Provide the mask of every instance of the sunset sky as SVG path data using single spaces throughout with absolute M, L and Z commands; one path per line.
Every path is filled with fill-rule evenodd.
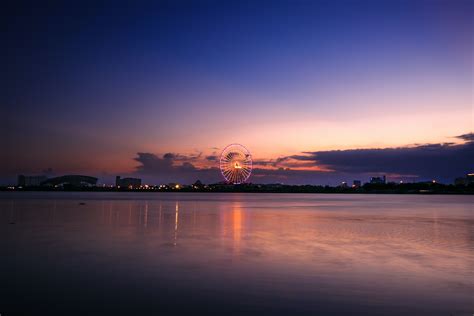
M 272 182 L 330 184 L 357 179 L 365 181 L 372 175 L 385 174 L 392 180 L 418 181 L 434 179 L 447 182 L 474 170 L 473 49 L 473 1 L 355 1 L 154 1 L 137 3 L 117 1 L 86 6 L 84 2 L 25 3 L 5 8 L 2 63 L 2 162 L 0 166 L 0 184 L 15 183 L 17 174 L 83 174 L 97 176 L 100 182 L 111 183 L 115 175 L 138 176 L 151 183 L 182 182 L 216 182 L 222 180 L 217 169 L 219 152 L 230 143 L 242 143 L 252 152 L 255 170 L 250 182 Z

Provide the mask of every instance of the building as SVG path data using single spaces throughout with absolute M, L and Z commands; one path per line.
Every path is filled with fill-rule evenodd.
M 97 184 L 98 179 L 94 177 L 81 175 L 66 175 L 62 176 L 48 179 L 41 184 L 45 186 L 64 187 L 91 187 Z
M 39 186 L 45 181 L 47 180 L 47 177 L 43 175 L 37 176 L 31 176 L 19 175 L 18 178 L 18 186 L 24 187 Z
M 471 174 L 468 174 L 464 177 L 460 177 L 455 179 L 454 184 L 455 182 L 455 185 L 466 185 L 474 184 L 474 173 L 469 173 Z
M 192 185 L 193 189 L 203 189 L 204 187 L 203 183 L 199 180 L 198 180 Z
M 373 184 L 385 184 L 386 182 L 386 176 L 384 175 L 381 177 L 371 177 L 370 179 L 370 183 Z
M 115 184 L 117 188 L 124 188 L 135 189 L 140 188 L 141 184 L 141 179 L 137 178 L 121 178 L 120 176 L 116 176 L 116 180 Z
M 353 180 L 353 184 L 352 186 L 353 188 L 357 188 L 361 187 L 361 181 L 359 180 Z

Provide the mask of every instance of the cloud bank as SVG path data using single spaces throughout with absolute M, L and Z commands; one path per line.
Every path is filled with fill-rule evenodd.
M 336 184 L 342 181 L 350 181 L 357 178 L 366 182 L 371 175 L 387 174 L 393 180 L 413 180 L 418 181 L 434 179 L 447 183 L 451 183 L 455 177 L 474 171 L 474 133 L 469 133 L 455 137 L 464 143 L 451 143 L 423 144 L 394 148 L 357 149 L 324 151 L 306 151 L 296 155 L 286 156 L 275 159 L 262 159 L 254 161 L 254 170 L 250 180 L 255 183 L 268 183 L 281 182 L 291 184 Z M 160 156 L 150 153 L 138 153 L 135 159 L 139 164 L 135 170 L 136 174 L 154 181 L 191 183 L 198 179 L 207 183 L 218 182 L 222 180 L 218 167 L 218 158 L 215 154 L 203 157 L 201 153 L 194 155 L 188 155 L 169 153 Z M 207 167 L 197 167 L 197 163 L 207 163 Z

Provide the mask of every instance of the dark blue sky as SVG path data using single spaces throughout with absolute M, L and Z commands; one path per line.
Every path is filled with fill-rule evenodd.
M 473 121 L 472 98 L 472 77 L 473 1 L 215 1 L 83 2 L 15 3 L 2 10 L 4 51 L 2 55 L 4 92 L 1 97 L 3 116 L 2 133 L 9 135 L 2 147 L 7 154 L 0 170 L 3 179 L 13 179 L 17 173 L 39 173 L 47 167 L 58 173 L 84 173 L 109 177 L 117 173 L 135 173 L 137 153 L 152 153 L 158 157 L 169 152 L 192 156 L 197 154 L 212 155 L 228 143 L 239 142 L 250 148 L 255 158 L 263 161 L 296 155 L 302 152 L 399 147 L 423 143 L 437 144 L 460 139 L 453 137 L 472 132 Z M 207 160 L 193 161 L 196 168 L 213 168 Z M 324 169 L 324 165 L 316 160 L 308 171 Z M 314 182 L 314 176 L 310 175 L 297 181 Z M 153 174 L 154 181 L 160 181 L 160 174 Z

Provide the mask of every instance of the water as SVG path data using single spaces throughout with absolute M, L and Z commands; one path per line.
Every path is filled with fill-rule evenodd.
M 2 316 L 25 314 L 38 315 L 101 315 L 105 314 L 128 315 L 317 315 L 472 315 L 474 311 L 474 196 L 267 194 L 80 193 L 4 192 L 0 194 L 0 312 Z

